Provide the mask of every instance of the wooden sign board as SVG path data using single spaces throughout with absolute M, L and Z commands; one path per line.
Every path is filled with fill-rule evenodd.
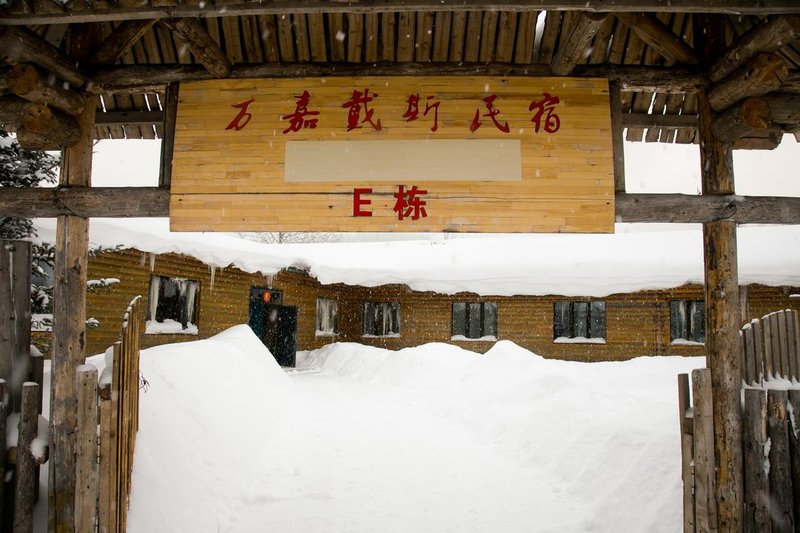
M 181 84 L 176 124 L 171 191 L 171 227 L 173 231 L 309 231 L 614 232 L 614 196 L 608 83 L 605 79 L 450 77 L 366 77 L 336 78 L 216 80 Z

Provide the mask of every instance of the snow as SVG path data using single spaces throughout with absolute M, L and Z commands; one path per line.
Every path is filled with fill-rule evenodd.
M 179 322 L 172 319 L 165 319 L 161 322 L 150 320 L 146 321 L 145 334 L 175 334 L 198 335 L 198 329 L 197 325 L 188 322 L 186 328 Z
M 464 335 L 455 335 L 450 337 L 452 341 L 472 342 L 491 341 L 495 341 L 497 340 L 496 336 L 492 335 L 487 335 L 477 338 L 471 338 Z
M 553 340 L 553 343 L 560 344 L 606 344 L 606 339 L 599 337 L 558 337 Z
M 131 247 L 149 253 L 177 252 L 192 256 L 213 267 L 221 268 L 233 265 L 247 272 L 260 272 L 268 276 L 290 266 L 305 268 L 323 284 L 341 283 L 371 287 L 395 283 L 405 284 L 415 290 L 454 294 L 465 291 L 485 295 L 549 295 L 604 297 L 610 294 L 678 287 L 685 283 L 703 283 L 703 254 L 702 235 L 699 225 L 672 231 L 618 233 L 609 235 L 548 234 L 524 235 L 492 235 L 440 240 L 357 243 L 261 244 L 224 233 L 169 233 L 167 219 L 137 219 L 115 220 L 95 219 L 89 228 L 92 245 Z M 800 226 L 740 226 L 737 233 L 740 283 L 745 284 L 759 283 L 776 286 L 800 286 Z M 41 240 L 54 242 L 55 222 L 41 218 L 36 222 Z
M 355 533 L 428 531 L 443 532 L 675 532 L 681 528 L 680 444 L 677 412 L 676 375 L 704 365 L 703 358 L 645 357 L 625 362 L 592 364 L 546 360 L 507 341 L 498 342 L 484 356 L 443 343 L 393 351 L 351 343 L 338 343 L 298 356 L 298 371 L 284 372 L 247 326 L 238 326 L 210 339 L 143 350 L 140 369 L 150 386 L 141 401 L 128 530 L 132 533 L 153 531 L 318 533 L 336 531 Z

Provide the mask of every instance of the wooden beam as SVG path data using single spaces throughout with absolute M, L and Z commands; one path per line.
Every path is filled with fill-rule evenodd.
M 615 13 L 615 16 L 632 29 L 637 35 L 641 39 L 651 47 L 665 57 L 676 62 L 688 64 L 696 64 L 701 62 L 700 55 L 685 42 L 681 37 L 675 33 L 652 13 Z
M 691 114 L 685 115 L 663 114 L 633 113 L 622 113 L 621 118 L 622 126 L 629 127 L 659 128 L 696 129 L 698 126 L 698 119 L 697 115 Z
M 623 128 L 621 105 L 621 91 L 617 82 L 611 82 L 609 88 L 611 123 L 612 145 L 614 172 L 615 193 L 625 193 L 625 167 Z
M 161 145 L 159 180 L 159 187 L 165 188 L 169 189 L 171 182 L 171 171 L 174 148 L 175 128 L 179 94 L 179 86 L 176 82 L 168 86 L 164 103 L 163 139 Z
M 51 369 L 50 439 L 53 453 L 49 461 L 48 508 L 49 514 L 48 531 L 75 531 L 77 398 L 76 369 L 85 362 L 86 334 L 85 330 L 88 251 L 88 219 L 74 216 L 59 216 L 57 220 L 53 297 L 54 305 Z M 87 104 L 78 118 L 81 134 L 79 142 L 63 151 L 59 184 L 67 186 L 89 186 L 91 174 L 95 108 L 91 97 L 87 96 Z M 99 43 L 98 26 L 88 25 L 70 31 L 66 48 L 75 60 L 87 61 Z
M 11 68 L 7 75 L 7 86 L 11 92 L 29 101 L 50 106 L 63 111 L 73 116 L 78 114 L 82 111 L 86 101 L 82 95 L 74 91 L 63 88 L 53 82 L 48 83 L 46 76 L 30 63 L 18 63 Z
M 92 62 L 96 64 L 114 64 L 156 23 L 155 19 L 145 19 L 141 20 L 126 20 L 119 25 L 103 42 L 92 58 Z
M 21 147 L 28 150 L 59 150 L 66 147 L 73 146 L 80 140 L 81 136 L 80 126 L 74 117 L 58 111 L 49 109 L 45 104 L 28 103 L 23 112 L 21 126 L 17 131 L 17 137 Z
M 783 135 L 783 131 L 780 126 L 771 125 L 761 129 L 753 129 L 744 136 L 736 140 L 732 144 L 733 150 L 772 150 L 776 148 L 780 145 Z
M 571 73 L 579 61 L 586 59 L 587 52 L 594 37 L 601 27 L 606 18 L 606 14 L 600 13 L 589 13 L 585 12 L 579 14 L 577 20 L 565 40 L 563 40 L 551 63 L 551 69 L 554 74 L 561 76 L 565 76 Z
M 162 123 L 164 120 L 164 113 L 160 111 L 113 111 L 109 112 L 97 111 L 95 117 L 95 122 L 97 126 L 125 125 L 133 126 L 142 125 L 148 126 Z
M 711 125 L 714 136 L 722 142 L 732 142 L 750 134 L 755 130 L 766 128 L 770 123 L 770 107 L 764 98 L 749 98 L 731 108 L 713 119 Z
M 707 196 L 675 194 L 639 194 L 617 193 L 615 202 L 616 218 L 618 222 L 643 223 L 700 223 L 718 220 L 731 219 L 740 224 L 800 224 L 800 198 L 788 197 L 753 197 L 733 195 Z M 156 187 L 56 187 L 58 188 L 0 189 L 0 211 L 9 216 L 30 217 L 52 217 L 68 215 L 90 218 L 169 217 L 169 190 Z
M 132 20 L 139 19 L 161 19 L 177 17 L 211 17 L 257 15 L 285 15 L 305 13 L 364 13 L 438 11 L 513 11 L 518 12 L 537 11 L 636 12 L 705 13 L 765 15 L 789 13 L 800 13 L 800 7 L 795 0 L 763 0 L 756 2 L 749 0 L 649 0 L 645 1 L 631 0 L 540 0 L 533 2 L 518 0 L 416 0 L 361 0 L 357 2 L 331 2 L 327 0 L 273 0 L 269 2 L 220 2 L 215 5 L 208 5 L 202 2 L 189 4 L 171 2 L 167 5 L 147 5 L 140 7 L 124 7 L 103 9 L 72 6 L 65 14 L 31 13 L 22 9 L 0 16 L 0 25 L 36 25 Z M 17 0 L 16 5 L 23 3 Z
M 800 94 L 780 93 L 772 93 L 763 97 L 769 107 L 770 113 L 770 119 L 774 122 L 782 124 L 796 124 L 800 123 Z
M 703 223 L 705 280 L 706 339 L 707 366 L 711 369 L 714 422 L 714 432 L 718 526 L 720 531 L 741 531 L 743 495 L 743 470 L 741 392 L 742 377 L 739 353 L 739 317 L 736 222 L 731 219 Z M 734 195 L 733 159 L 731 147 L 715 138 L 711 126 L 713 119 L 710 98 L 702 91 L 698 96 L 701 177 L 703 196 Z
M 205 68 L 214 78 L 225 78 L 231 73 L 232 65 L 230 60 L 225 54 L 218 43 L 212 38 L 197 18 L 182 18 L 180 19 L 170 19 L 162 20 L 161 23 L 177 34 L 189 47 L 191 53 Z
M 60 78 L 77 87 L 82 87 L 88 82 L 88 76 L 84 73 L 75 68 L 75 61 L 68 58 L 57 48 L 26 28 L 14 27 L 3 27 L 0 22 L 0 47 L 5 55 L 18 62 L 33 62 L 53 73 Z
M 718 83 L 709 90 L 708 99 L 713 110 L 720 111 L 727 109 L 738 102 L 748 97 L 761 96 L 778 89 L 788 79 L 788 67 L 785 61 L 775 53 L 766 52 L 759 54 L 749 62 Z
M 723 79 L 760 52 L 773 52 L 800 38 L 800 15 L 782 15 L 769 18 L 766 22 L 755 26 L 747 32 L 734 43 L 725 50 L 724 54 L 709 68 L 709 76 L 714 83 Z
M 237 79 L 258 78 L 339 77 L 380 76 L 512 76 L 543 77 L 552 76 L 550 68 L 543 65 L 521 65 L 468 63 L 441 65 L 426 63 L 380 63 L 374 64 L 315 63 L 284 65 L 278 63 L 248 64 L 234 65 L 229 77 Z M 708 84 L 708 80 L 704 73 L 697 69 L 650 67 L 645 66 L 579 65 L 570 75 L 576 77 L 600 77 L 619 82 L 621 91 L 642 91 L 676 93 L 695 92 Z M 138 65 L 134 66 L 117 66 L 99 69 L 93 76 L 92 93 L 155 92 L 163 91 L 167 84 L 175 82 L 206 80 L 214 77 L 199 65 Z

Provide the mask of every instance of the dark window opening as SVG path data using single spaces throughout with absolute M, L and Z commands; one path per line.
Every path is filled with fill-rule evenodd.
M 172 333 L 197 334 L 197 300 L 199 293 L 199 282 L 182 278 L 159 276 L 151 276 L 146 330 L 147 334 Z
M 497 304 L 489 302 L 471 303 L 457 302 L 452 304 L 452 338 L 462 337 L 468 339 L 477 339 L 486 338 L 490 340 L 496 339 L 497 333 Z
M 567 301 L 556 301 L 554 305 L 554 341 L 573 339 L 577 341 L 587 341 L 594 340 L 604 343 L 606 334 L 606 314 L 605 301 L 594 301 L 590 302 L 582 301 L 571 302 Z
M 316 335 L 320 336 L 331 335 L 336 335 L 338 332 L 338 302 L 332 299 L 318 298 L 316 306 Z
M 364 313 L 363 336 L 369 336 L 380 337 L 399 336 L 400 332 L 400 306 L 399 302 L 365 302 Z
M 702 300 L 674 300 L 670 302 L 670 332 L 671 342 L 676 343 L 684 342 L 705 343 L 705 302 Z

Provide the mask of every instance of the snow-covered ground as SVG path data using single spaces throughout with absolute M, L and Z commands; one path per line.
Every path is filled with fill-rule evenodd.
M 247 326 L 237 326 L 211 339 L 153 348 L 142 352 L 141 369 L 149 387 L 141 396 L 141 416 L 135 461 L 129 523 L 130 533 L 175 532 L 381 533 L 386 532 L 679 532 L 681 508 L 676 374 L 704 365 L 701 358 L 645 357 L 626 362 L 591 364 L 546 360 L 503 340 L 483 356 L 446 344 L 431 344 L 394 352 L 345 342 L 300 355 L 297 371 L 283 371 Z

